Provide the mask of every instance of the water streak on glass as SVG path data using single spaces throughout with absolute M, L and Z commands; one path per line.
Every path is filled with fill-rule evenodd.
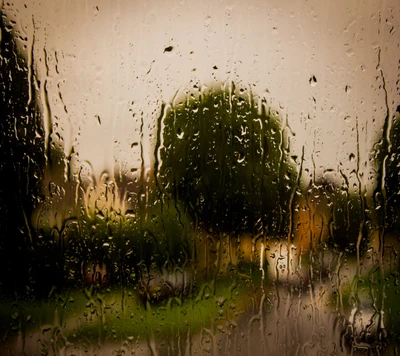
M 399 271 L 400 98 L 399 43 L 400 6 L 393 0 L 375 3 L 338 1 L 334 3 L 262 1 L 106 1 L 88 2 L 59 0 L 40 2 L 1 2 L 0 39 L 0 148 L 0 354 L 31 355 L 232 355 L 397 355 L 400 342 Z

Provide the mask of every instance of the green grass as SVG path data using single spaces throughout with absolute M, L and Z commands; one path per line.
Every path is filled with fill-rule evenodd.
M 165 339 L 172 335 L 192 333 L 199 333 L 202 328 L 216 328 L 220 326 L 225 327 L 228 320 L 237 321 L 252 309 L 251 298 L 260 291 L 254 285 L 261 280 L 245 281 L 238 277 L 226 277 L 200 283 L 193 294 L 182 298 L 169 298 L 157 303 L 144 303 L 139 297 L 138 292 L 133 288 L 118 288 L 102 289 L 93 285 L 82 290 L 69 290 L 65 292 L 54 291 L 48 298 L 29 300 L 3 300 L 0 307 L 1 335 L 7 335 L 8 341 L 17 338 L 18 333 L 29 334 L 42 333 L 44 329 L 53 334 L 61 334 L 63 338 L 73 343 L 83 340 L 92 343 L 100 342 L 117 343 L 131 338 L 144 340 L 151 336 L 157 339 Z M 249 283 L 253 286 L 254 294 L 250 294 Z

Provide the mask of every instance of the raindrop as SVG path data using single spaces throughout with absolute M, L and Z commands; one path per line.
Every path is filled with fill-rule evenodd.
M 311 76 L 309 80 L 309 84 L 313 87 L 315 87 L 317 84 L 317 80 L 315 76 L 313 76 L 315 75 Z
M 184 137 L 184 133 L 181 128 L 178 128 L 177 132 L 177 136 L 180 140 L 181 139 Z

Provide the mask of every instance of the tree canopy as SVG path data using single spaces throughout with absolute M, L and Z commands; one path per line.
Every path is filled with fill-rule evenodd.
M 190 93 L 182 101 L 165 108 L 159 123 L 159 132 L 156 152 L 157 158 L 155 171 L 160 190 L 170 197 L 183 202 L 200 224 L 217 231 L 254 231 L 254 229 L 265 229 L 271 233 L 282 233 L 288 226 L 290 197 L 296 180 L 295 165 L 290 160 L 287 133 L 278 114 L 269 109 L 265 100 L 253 98 L 247 89 L 237 89 L 233 83 L 230 88 L 214 89 L 196 94 Z

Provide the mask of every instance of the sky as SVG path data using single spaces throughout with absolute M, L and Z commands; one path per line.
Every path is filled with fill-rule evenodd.
M 202 88 L 233 81 L 239 86 L 250 88 L 254 95 L 265 98 L 272 109 L 278 111 L 289 133 L 291 155 L 300 156 L 304 146 L 304 162 L 303 181 L 320 180 L 327 177 L 340 183 L 343 174 L 349 178 L 350 189 L 357 189 L 357 178 L 354 172 L 359 166 L 365 185 L 372 189 L 373 145 L 380 137 L 387 110 L 391 119 L 400 101 L 399 79 L 400 37 L 397 32 L 400 22 L 400 7 L 397 0 L 375 1 L 307 1 L 249 0 L 209 1 L 175 0 L 168 1 L 88 0 L 34 0 L 27 2 L 18 0 L 2 4 L 2 10 L 9 21 L 15 21 L 14 31 L 21 53 L 27 60 L 30 69 L 43 84 L 36 99 L 42 109 L 47 135 L 52 127 L 53 137 L 68 156 L 72 149 L 80 155 L 71 162 L 75 171 L 84 164 L 91 169 L 97 181 L 105 171 L 111 178 L 117 170 L 128 175 L 140 167 L 142 157 L 146 167 L 150 166 L 154 149 L 155 126 L 163 102 L 169 103 L 196 85 Z M 50 110 L 44 107 L 46 86 Z

